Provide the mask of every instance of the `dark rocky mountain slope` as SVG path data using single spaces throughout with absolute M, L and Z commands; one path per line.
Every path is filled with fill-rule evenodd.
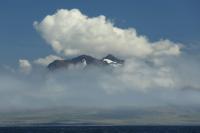
M 110 54 L 106 56 L 101 59 L 98 59 L 88 55 L 81 55 L 71 59 L 63 60 L 56 60 L 51 63 L 47 66 L 49 70 L 50 70 L 54 71 L 52 70 L 63 69 L 67 69 L 71 67 L 76 67 L 74 66 L 78 67 L 83 68 L 90 66 L 102 67 L 109 66 L 115 67 L 120 66 L 124 64 L 124 60 L 120 59 L 119 59 L 116 57 Z

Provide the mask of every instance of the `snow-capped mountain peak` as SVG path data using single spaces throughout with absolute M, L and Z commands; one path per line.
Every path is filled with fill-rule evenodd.
M 105 57 L 101 59 L 98 59 L 88 55 L 81 55 L 71 59 L 65 60 L 56 60 L 49 64 L 48 67 L 49 70 L 54 70 L 58 69 L 63 68 L 67 69 L 72 67 L 74 66 L 76 68 L 80 68 L 80 65 L 82 69 L 83 68 L 90 66 L 103 67 L 111 66 L 112 67 L 116 67 L 121 66 L 124 62 L 124 60 L 119 59 L 114 56 L 109 54 Z
M 103 59 L 103 61 L 109 64 L 114 63 L 114 64 L 118 62 L 115 62 L 109 59 Z

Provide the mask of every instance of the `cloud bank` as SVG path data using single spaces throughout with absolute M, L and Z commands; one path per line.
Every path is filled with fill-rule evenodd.
M 200 64 L 191 58 L 188 58 L 189 62 L 183 58 L 176 59 L 166 59 L 165 64 L 161 64 L 164 66 L 156 66 L 141 60 L 127 61 L 127 63 L 124 67 L 117 69 L 99 69 L 93 68 L 85 70 L 77 69 L 63 70 L 51 73 L 43 69 L 39 69 L 32 64 L 32 69 L 28 74 L 16 69 L 14 72 L 2 68 L 0 72 L 0 112 L 6 112 L 10 110 L 14 111 L 19 110 L 27 110 L 44 109 L 70 106 L 81 107 L 115 108 L 116 107 L 147 107 L 175 105 L 199 105 L 200 95 L 200 84 L 199 82 L 200 72 L 198 71 Z
M 142 57 L 162 55 L 176 55 L 180 54 L 180 48 L 179 44 L 174 43 L 168 40 L 162 40 L 155 42 L 151 42 L 144 36 L 138 35 L 135 29 L 133 28 L 126 29 L 122 29 L 117 27 L 110 21 L 104 16 L 102 15 L 95 17 L 89 17 L 83 14 L 77 9 L 68 10 L 66 9 L 59 9 L 55 14 L 46 16 L 41 22 L 34 21 L 34 25 L 37 30 L 52 48 L 59 54 L 67 56 L 83 54 L 87 53 L 94 56 L 100 56 L 98 57 L 104 56 L 109 53 L 112 54 L 116 54 L 122 57 Z
M 200 64 L 196 56 L 189 53 L 180 51 L 183 44 L 175 43 L 169 40 L 162 40 L 154 42 L 149 41 L 145 36 L 138 35 L 134 28 L 124 29 L 118 28 L 103 15 L 96 17 L 89 17 L 83 14 L 77 9 L 68 10 L 66 9 L 60 9 L 55 14 L 46 16 L 41 22 L 34 22 L 35 28 L 53 49 L 57 55 L 51 55 L 31 61 L 24 59 L 19 59 L 19 70 L 8 67 L 4 67 L 0 69 L 0 111 L 9 111 L 7 110 L 46 108 L 61 106 L 95 106 L 104 107 L 127 106 L 139 106 L 172 105 L 190 105 L 195 104 L 199 105 L 200 95 L 200 70 L 199 72 Z M 124 66 L 116 69 L 98 69 L 94 68 L 87 70 L 71 69 L 68 71 L 60 71 L 52 73 L 47 71 L 46 66 L 51 62 L 56 59 L 68 58 L 73 55 L 86 54 L 92 55 L 95 57 L 102 57 L 108 54 L 115 54 L 120 58 L 124 58 L 126 61 Z

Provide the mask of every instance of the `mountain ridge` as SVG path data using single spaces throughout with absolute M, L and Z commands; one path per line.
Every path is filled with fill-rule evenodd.
M 116 67 L 120 66 L 124 64 L 125 60 L 120 59 L 111 54 L 109 54 L 101 59 L 98 59 L 89 55 L 88 55 L 82 54 L 84 55 L 80 55 L 76 57 L 70 59 L 60 60 L 55 60 L 48 65 L 47 68 L 52 71 L 59 69 L 67 69 L 71 66 L 78 66 L 78 65 L 82 67 L 83 68 L 89 66 L 103 67 L 108 66 Z

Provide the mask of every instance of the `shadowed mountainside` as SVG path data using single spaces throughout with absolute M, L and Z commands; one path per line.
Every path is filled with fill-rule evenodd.
M 65 60 L 56 60 L 49 64 L 48 67 L 49 70 L 53 71 L 57 69 L 62 69 L 60 68 L 68 69 L 69 67 L 78 66 L 83 68 L 89 66 L 95 66 L 100 67 L 109 66 L 116 67 L 121 65 L 124 64 L 124 60 L 120 59 L 119 59 L 116 57 L 110 54 L 106 56 L 101 59 L 98 59 L 88 55 L 81 55 L 71 59 Z

